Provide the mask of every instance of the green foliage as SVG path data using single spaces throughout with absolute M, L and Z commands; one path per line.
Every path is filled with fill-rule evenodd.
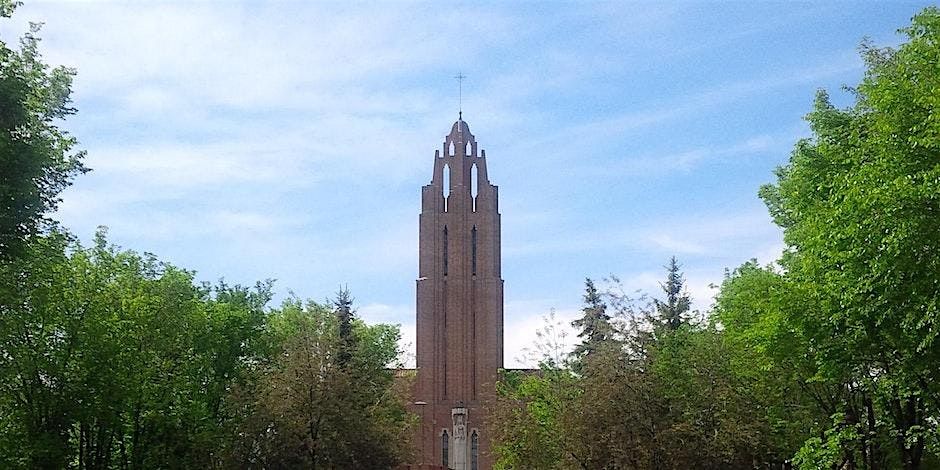
M 815 138 L 799 142 L 788 166 L 778 170 L 778 184 L 762 188 L 762 194 L 776 220 L 784 229 L 789 252 L 781 262 L 791 278 L 803 284 L 822 311 L 819 328 L 840 339 L 841 345 L 819 351 L 824 361 L 859 367 L 871 364 L 885 366 L 911 380 L 929 384 L 940 383 L 938 335 L 940 287 L 935 273 L 940 272 L 940 217 L 940 154 L 938 150 L 937 90 L 940 85 L 940 11 L 931 7 L 915 18 L 913 26 L 905 30 L 910 40 L 896 51 L 864 49 L 870 68 L 858 89 L 859 101 L 853 109 L 836 110 L 821 91 L 808 118 Z M 940 398 L 937 386 L 919 386 L 930 400 Z
M 12 49 L 4 42 L 0 40 L 0 169 L 0 242 L 0 260 L 22 254 L 28 239 L 37 235 L 50 224 L 47 214 L 56 208 L 60 191 L 69 185 L 75 175 L 86 171 L 81 162 L 85 152 L 73 151 L 78 140 L 57 127 L 57 122 L 76 112 L 70 105 L 71 86 L 75 70 L 63 67 L 51 68 L 43 62 L 39 50 L 39 24 L 31 24 L 29 32 L 21 39 L 18 49 Z M 10 17 L 17 3 L 4 0 L 0 5 L 0 17 Z
M 342 356 L 346 344 L 343 340 L 342 319 L 326 305 L 290 299 L 270 315 L 270 335 L 277 352 L 265 367 L 259 368 L 256 385 L 236 391 L 232 404 L 244 416 L 236 431 L 237 439 L 226 459 L 228 466 L 239 468 L 390 468 L 403 461 L 409 450 L 407 445 L 411 419 L 405 410 L 408 389 L 407 384 L 397 381 L 387 366 L 400 355 L 397 344 L 399 333 L 397 327 L 385 325 L 368 326 L 359 321 L 350 322 L 350 334 L 357 338 L 355 349 Z
M 777 224 L 783 228 L 788 249 L 780 261 L 784 273 L 768 283 L 747 267 L 729 288 L 722 319 L 732 338 L 759 346 L 758 356 L 770 373 L 787 373 L 815 398 L 818 412 L 838 418 L 830 425 L 814 426 L 797 456 L 803 468 L 849 465 L 854 468 L 921 468 L 928 450 L 935 449 L 940 415 L 940 345 L 938 339 L 940 320 L 940 217 L 940 121 L 938 117 L 940 71 L 940 9 L 928 8 L 914 18 L 912 26 L 903 30 L 909 41 L 895 50 L 861 46 L 869 70 L 856 90 L 858 101 L 851 109 L 835 109 L 825 92 L 819 91 L 812 111 L 807 117 L 814 137 L 798 142 L 788 165 L 777 170 L 777 183 L 763 187 L 761 194 Z
M 807 440 L 794 457 L 794 464 L 801 469 L 821 469 L 839 468 L 846 462 L 845 449 L 854 447 L 861 437 L 858 425 L 845 425 L 845 415 L 836 413 L 833 417 L 833 427 L 825 431 L 823 437 L 813 437 Z
M 940 413 L 938 321 L 940 238 L 936 220 L 940 205 L 940 159 L 937 116 L 940 69 L 940 10 L 930 7 L 914 18 L 912 26 L 903 30 L 910 40 L 895 50 L 861 46 L 869 70 L 857 90 L 858 103 L 850 109 L 835 109 L 825 92 L 818 92 L 813 110 L 807 117 L 814 137 L 798 142 L 788 165 L 777 170 L 777 183 L 761 188 L 761 194 L 777 224 L 783 228 L 788 249 L 780 261 L 782 274 L 747 263 L 725 281 L 715 310 L 728 340 L 744 353 L 735 367 L 740 375 L 752 377 L 760 388 L 780 377 L 789 392 L 773 401 L 802 411 L 781 420 L 792 436 L 804 436 L 795 454 L 800 468 L 919 468 L 936 459 L 937 424 Z
M 752 468 L 756 462 L 772 463 L 781 461 L 771 449 L 774 444 L 770 427 L 753 405 L 756 397 L 748 393 L 731 364 L 732 348 L 724 342 L 720 331 L 710 327 L 685 324 L 675 330 L 665 329 L 655 336 L 638 320 L 652 317 L 647 307 L 614 290 L 595 294 L 607 296 L 615 310 L 607 338 L 594 343 L 590 354 L 575 361 L 551 361 L 552 347 L 535 348 L 548 354 L 539 372 L 529 375 L 506 374 L 498 384 L 499 397 L 492 408 L 498 468 L 580 468 L 619 469 Z M 567 364 L 578 364 L 578 374 L 563 367 Z M 551 341 L 553 334 L 542 334 L 541 338 Z
M 584 305 L 582 316 L 572 322 L 572 326 L 581 330 L 577 336 L 583 340 L 576 346 L 572 355 L 573 367 L 575 371 L 581 372 L 581 363 L 585 360 L 606 342 L 610 339 L 613 332 L 610 323 L 610 316 L 606 312 L 607 307 L 593 282 L 589 277 L 585 279 L 585 293 L 583 297 Z
M 0 0 L 0 18 L 7 18 L 11 17 L 13 12 L 17 7 L 21 5 L 21 2 L 10 0 Z
M 339 292 L 334 313 L 315 303 L 288 302 L 281 310 L 267 314 L 272 283 L 259 283 L 252 289 L 239 286 L 195 284 L 192 272 L 108 244 L 103 230 L 98 233 L 93 247 L 84 248 L 47 218 L 59 202 L 58 195 L 83 168 L 75 139 L 56 125 L 75 111 L 69 99 L 75 70 L 44 65 L 39 54 L 38 25 L 33 24 L 16 51 L 0 41 L 0 169 L 0 314 L 0 467 L 40 469 L 174 468 L 324 465 L 339 468 L 389 468 L 405 456 L 409 418 L 403 405 L 408 384 L 394 379 L 388 368 L 398 357 L 399 329 L 387 325 L 367 326 L 356 318 L 348 290 Z M 18 3 L 0 0 L 0 17 L 9 17 Z
M 799 316 L 804 312 L 815 312 L 807 297 L 771 267 L 761 267 L 752 259 L 727 276 L 716 299 L 713 319 L 720 323 L 723 347 L 727 350 L 728 364 L 735 380 L 739 381 L 741 392 L 752 401 L 751 421 L 766 428 L 766 444 L 773 460 L 782 461 L 789 459 L 803 444 L 806 439 L 822 432 L 818 423 L 827 421 L 829 415 L 836 412 L 835 404 L 843 390 L 841 382 L 827 381 L 820 377 L 818 365 L 813 354 L 814 346 L 799 325 Z
M 232 384 L 245 379 L 245 371 L 261 347 L 255 340 L 264 325 L 263 307 L 270 297 L 268 285 L 262 284 L 252 291 L 236 286 L 195 286 L 191 273 L 156 260 L 152 255 L 143 256 L 108 245 L 102 230 L 92 248 L 84 248 L 55 230 L 47 237 L 33 238 L 23 259 L 1 265 L 5 282 L 0 305 L 0 374 L 4 385 L 0 392 L 0 443 L 0 462 L 11 468 L 109 468 L 114 465 L 138 468 L 172 465 L 181 468 L 208 464 L 226 418 L 221 405 Z
M 355 320 L 355 312 L 352 306 L 353 300 L 348 289 L 341 289 L 337 294 L 336 299 L 332 302 L 334 307 L 334 313 L 337 319 L 340 348 L 338 355 L 338 360 L 341 365 L 346 365 L 351 358 L 353 349 L 355 349 L 357 340 L 353 327 L 353 323 Z
M 399 358 L 397 327 L 386 325 L 367 326 L 357 319 L 349 325 L 356 340 L 345 364 L 338 364 L 342 345 L 337 315 L 326 306 L 292 300 L 275 312 L 266 312 L 271 283 L 260 283 L 251 289 L 238 286 L 194 284 L 192 273 L 108 244 L 102 230 L 92 248 L 83 247 L 61 232 L 55 232 L 31 240 L 23 257 L 0 265 L 0 275 L 12 282 L 0 284 L 0 437 L 0 465 L 4 468 L 184 468 L 223 466 L 235 468 L 319 464 L 336 468 L 389 468 L 404 459 L 410 419 L 404 407 L 409 384 L 395 380 L 388 366 Z
M 675 330 L 688 321 L 687 317 L 691 306 L 690 296 L 684 287 L 685 280 L 680 269 L 680 265 L 674 255 L 666 266 L 667 274 L 666 283 L 661 283 L 661 287 L 666 296 L 664 300 L 655 299 L 654 303 L 659 317 L 656 320 L 657 324 L 670 330 Z
M 578 394 L 575 377 L 569 370 L 544 367 L 539 371 L 531 374 L 504 372 L 497 386 L 497 400 L 493 407 L 493 413 L 490 418 L 496 453 L 499 458 L 494 466 L 498 469 L 538 468 L 542 469 L 565 468 L 568 457 L 566 440 L 569 436 L 562 419 L 566 407 Z
M 769 426 L 759 413 L 762 397 L 753 395 L 746 382 L 736 375 L 731 363 L 735 353 L 724 340 L 720 332 L 708 327 L 684 326 L 665 334 L 656 342 L 652 364 L 652 378 L 662 409 L 657 441 L 664 454 L 658 468 L 687 468 L 693 461 L 698 469 L 752 468 L 753 462 L 771 463 L 776 460 L 770 441 L 771 437 Z

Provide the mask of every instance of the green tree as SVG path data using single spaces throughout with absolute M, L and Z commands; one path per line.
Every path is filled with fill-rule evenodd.
M 612 321 L 593 282 L 588 281 L 585 298 L 585 316 L 600 323 L 602 334 L 595 334 L 587 352 L 578 358 L 573 352 L 569 360 L 560 362 L 556 357 L 558 335 L 554 330 L 556 326 L 550 319 L 539 333 L 535 350 L 543 354 L 538 372 L 528 374 L 506 373 L 500 380 L 492 418 L 498 468 L 594 469 L 613 468 L 655 468 L 654 422 L 661 408 L 653 391 L 646 348 L 637 345 L 649 337 L 636 331 L 637 322 Z M 607 292 L 615 306 L 617 319 L 645 317 L 649 312 L 636 310 L 637 304 L 633 299 Z
M 245 416 L 236 433 L 237 439 L 228 456 L 228 466 L 239 468 L 344 468 L 382 469 L 394 467 L 408 455 L 409 431 L 412 419 L 405 409 L 408 387 L 395 379 L 393 372 L 387 368 L 401 355 L 396 344 L 400 336 L 396 327 L 385 325 L 368 326 L 357 320 L 351 323 L 352 332 L 359 340 L 344 364 L 339 360 L 343 345 L 340 335 L 339 317 L 326 305 L 290 299 L 269 318 L 269 333 L 274 350 L 271 362 L 260 370 L 255 387 L 237 390 L 231 403 Z
M 658 414 L 661 408 L 648 373 L 648 356 L 636 354 L 619 342 L 610 341 L 585 359 L 582 364 L 582 373 L 578 386 L 579 392 L 566 407 L 562 419 L 569 451 L 567 468 L 592 469 L 646 469 L 661 468 L 655 440 L 657 428 Z
M 264 349 L 257 341 L 264 324 L 264 306 L 270 296 L 268 285 L 260 283 L 255 290 L 224 286 L 195 285 L 191 273 L 146 256 L 112 247 L 100 231 L 94 246 L 86 249 L 58 231 L 31 240 L 23 257 L 1 265 L 3 274 L 20 273 L 12 284 L 4 284 L 0 293 L 7 300 L 0 312 L 0 400 L 0 463 L 5 468 L 186 468 L 209 465 L 222 444 L 230 418 L 221 403 L 232 386 L 247 379 L 251 365 L 258 362 Z
M 659 285 L 665 294 L 665 300 L 654 299 L 654 303 L 658 316 L 656 323 L 670 330 L 675 330 L 688 321 L 687 317 L 691 306 L 691 299 L 684 286 L 685 280 L 676 257 L 672 256 L 666 268 L 667 272 L 666 282 Z
M 70 184 L 74 176 L 87 171 L 81 162 L 85 152 L 73 150 L 77 143 L 76 139 L 57 127 L 57 122 L 76 112 L 70 100 L 72 80 L 76 71 L 65 67 L 51 68 L 43 62 L 39 50 L 39 24 L 32 23 L 28 33 L 20 40 L 19 49 L 13 49 L 0 40 L 0 168 L 4 168 L 0 175 L 0 260 L 15 256 L 25 250 L 25 243 L 49 225 L 48 213 L 55 210 L 59 201 L 59 192 Z M 9 0 L 0 0 L 0 17 L 9 18 L 18 4 Z
M 490 403 L 488 421 L 493 436 L 494 450 L 497 457 L 495 465 L 496 469 L 515 469 L 526 468 L 555 469 L 572 468 L 569 463 L 577 449 L 571 447 L 569 430 L 563 421 L 566 409 L 570 407 L 579 392 L 576 377 L 570 370 L 543 364 L 539 371 L 531 373 L 504 370 L 499 379 L 496 398 Z
M 590 355 L 597 351 L 601 346 L 612 338 L 612 331 L 610 323 L 610 317 L 606 312 L 607 307 L 603 300 L 592 279 L 586 277 L 585 284 L 585 293 L 583 297 L 584 306 L 582 310 L 582 316 L 572 322 L 572 326 L 579 329 L 578 336 L 582 342 L 576 345 L 572 354 L 572 365 L 575 371 L 580 372 L 580 363 Z
M 752 404 L 751 414 L 747 421 L 763 427 L 767 458 L 775 462 L 789 461 L 808 439 L 822 434 L 830 416 L 840 411 L 838 406 L 847 390 L 844 380 L 823 380 L 819 373 L 819 366 L 813 353 L 815 347 L 799 322 L 804 312 L 817 312 L 810 298 L 784 276 L 770 267 L 761 267 L 753 259 L 726 275 L 715 303 L 712 320 L 721 326 L 722 343 L 731 376 L 738 384 L 737 390 Z
M 849 109 L 835 109 L 825 92 L 819 91 L 812 111 L 807 117 L 813 136 L 797 143 L 788 165 L 777 170 L 777 183 L 763 187 L 761 194 L 777 224 L 783 228 L 787 251 L 780 261 L 788 286 L 804 297 L 809 308 L 794 311 L 787 326 L 803 335 L 818 366 L 813 380 L 841 388 L 826 432 L 807 441 L 799 460 L 807 469 L 823 464 L 861 468 L 921 468 L 926 459 L 935 459 L 938 449 L 937 421 L 940 416 L 940 328 L 940 283 L 936 274 L 940 271 L 940 174 L 940 103 L 937 92 L 940 87 L 940 10 L 932 7 L 915 16 L 911 26 L 902 30 L 909 40 L 895 50 L 861 46 L 868 69 L 862 82 L 855 90 L 858 102 Z
M 340 289 L 337 293 L 335 298 L 332 302 L 337 319 L 339 340 L 340 342 L 339 346 L 338 359 L 339 363 L 344 366 L 348 363 L 352 356 L 352 351 L 355 349 L 357 341 L 353 328 L 353 324 L 356 319 L 355 311 L 352 307 L 354 301 L 348 289 Z

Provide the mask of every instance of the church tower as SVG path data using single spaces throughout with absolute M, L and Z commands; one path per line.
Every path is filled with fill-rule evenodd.
M 419 277 L 417 281 L 416 327 L 417 331 L 417 379 L 415 393 L 415 411 L 421 420 L 415 445 L 423 463 L 461 470 L 489 470 L 492 466 L 489 435 L 484 427 L 483 399 L 492 392 L 498 371 L 503 365 L 503 283 L 500 264 L 500 222 L 497 187 L 489 183 L 485 156 L 461 115 L 446 137 L 442 149 L 435 151 L 432 182 L 423 187 L 419 234 Z

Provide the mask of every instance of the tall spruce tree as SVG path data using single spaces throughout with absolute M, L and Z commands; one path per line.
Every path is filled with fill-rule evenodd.
M 574 349 L 572 353 L 573 361 L 573 368 L 577 371 L 581 371 L 584 360 L 599 349 L 602 344 L 611 339 L 611 332 L 610 317 L 606 312 L 607 307 L 591 278 L 585 278 L 585 293 L 583 297 L 584 304 L 582 317 L 571 322 L 573 327 L 580 329 L 578 336 L 582 341 Z
M 353 325 L 355 318 L 355 311 L 352 307 L 354 300 L 347 288 L 342 288 L 337 292 L 336 297 L 333 301 L 334 310 L 337 320 L 339 343 L 338 360 L 340 365 L 345 366 L 349 361 L 356 346 L 356 340 Z
M 666 282 L 659 284 L 665 294 L 665 300 L 653 299 L 658 317 L 654 321 L 657 325 L 673 331 L 679 328 L 684 322 L 688 321 L 688 314 L 691 304 L 691 299 L 684 287 L 685 281 L 684 276 L 680 270 L 681 266 L 673 255 L 666 267 L 667 273 Z

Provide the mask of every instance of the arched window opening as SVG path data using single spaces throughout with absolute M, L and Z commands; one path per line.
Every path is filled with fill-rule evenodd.
M 471 460 L 470 464 L 471 470 L 478 470 L 478 435 L 475 430 L 471 435 Z
M 477 229 L 474 225 L 471 232 L 472 258 L 472 275 L 477 275 Z
M 472 144 L 471 142 L 467 142 L 465 148 L 465 155 L 467 156 L 471 156 L 472 154 Z
M 478 169 L 475 163 L 471 167 L 471 198 L 473 207 L 473 211 L 476 212 L 476 204 L 478 192 Z
M 441 436 L 442 452 L 442 466 L 445 468 L 449 468 L 449 436 L 446 430 L 444 430 Z
M 453 141 L 451 141 L 449 147 L 449 154 L 450 156 L 454 156 L 455 154 L 455 145 Z
M 445 225 L 443 232 L 443 274 L 445 277 L 448 273 L 448 230 Z
M 447 212 L 448 199 L 451 188 L 450 183 L 451 174 L 450 176 L 449 164 L 445 164 L 443 168 L 442 175 L 442 180 L 441 184 L 442 188 L 442 195 L 444 199 L 444 212 Z

